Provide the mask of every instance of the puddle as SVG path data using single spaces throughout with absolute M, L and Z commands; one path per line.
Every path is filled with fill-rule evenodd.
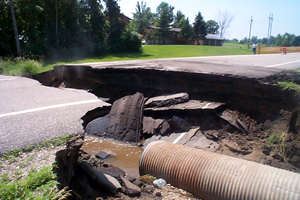
M 113 155 L 111 157 L 105 160 L 108 163 L 110 163 L 126 171 L 129 176 L 131 176 L 135 177 L 139 176 L 139 160 L 142 153 L 143 149 L 139 147 L 123 143 L 115 141 L 108 139 L 94 138 L 91 140 L 86 140 L 86 141 L 82 147 L 83 150 L 90 154 L 96 154 L 100 151 L 103 151 Z

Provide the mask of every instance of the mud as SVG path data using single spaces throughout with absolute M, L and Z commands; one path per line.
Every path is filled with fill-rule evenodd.
M 93 140 L 88 140 L 83 144 L 82 149 L 89 154 L 93 155 L 96 154 L 101 151 L 111 154 L 110 158 L 105 159 L 105 162 L 115 165 L 124 170 L 129 176 L 134 177 L 138 177 L 139 175 L 138 169 L 139 165 L 139 160 L 142 153 L 142 148 L 132 145 L 119 142 L 110 139 L 96 138 L 91 139 Z

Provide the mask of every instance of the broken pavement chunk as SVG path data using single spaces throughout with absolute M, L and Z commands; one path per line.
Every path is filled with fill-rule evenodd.
M 241 132 L 245 133 L 249 133 L 249 131 L 247 127 L 238 117 L 238 116 L 231 111 L 229 110 L 224 110 L 223 112 L 219 114 L 219 117 L 226 121 L 234 127 L 241 131 Z
M 193 110 L 191 111 L 200 110 L 213 110 L 217 109 L 222 106 L 226 104 L 218 102 L 203 101 L 197 100 L 196 100 L 191 100 L 187 102 L 174 105 L 166 106 L 165 107 L 145 108 L 145 111 L 163 111 L 180 110 L 184 111 Z
M 161 96 L 154 97 L 149 99 L 145 102 L 145 107 L 160 107 L 173 105 L 186 102 L 189 101 L 189 95 L 186 93 L 177 93 L 177 94 Z
M 92 121 L 87 125 L 86 129 L 86 133 L 101 136 L 110 137 L 118 140 L 130 142 L 135 142 L 135 143 L 139 142 L 141 132 L 143 115 L 144 97 L 142 93 L 136 93 L 136 94 L 124 97 L 114 102 L 112 106 L 111 110 L 108 115 L 96 119 Z

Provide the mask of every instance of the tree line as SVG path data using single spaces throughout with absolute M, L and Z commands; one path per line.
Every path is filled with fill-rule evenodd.
M 250 43 L 257 43 L 266 45 L 271 46 L 300 46 L 300 35 L 296 36 L 295 34 L 286 33 L 284 34 L 278 34 L 276 37 L 272 36 L 269 38 L 258 38 L 257 36 L 253 36 L 250 40 Z M 239 43 L 244 44 L 248 43 L 248 38 L 245 38 L 241 40 L 240 39 Z M 236 43 L 238 40 L 235 39 Z
M 21 56 L 28 57 L 42 56 L 59 57 L 94 55 L 102 55 L 107 52 L 138 51 L 141 46 L 141 39 L 139 35 L 129 30 L 123 20 L 117 0 L 69 0 L 67 1 L 61 0 L 0 0 L 0 56 L 17 56 L 17 48 L 14 31 L 18 30 L 17 39 L 20 44 Z
M 161 2 L 158 6 L 154 14 L 144 1 L 139 2 L 138 0 L 133 18 L 129 28 L 143 35 L 145 35 L 146 28 L 153 24 L 155 27 L 159 27 L 159 29 L 152 31 L 150 37 L 161 40 L 165 40 L 168 38 L 172 37 L 172 28 L 180 28 L 180 32 L 178 35 L 179 39 L 186 40 L 198 40 L 205 39 L 206 34 L 220 34 L 221 37 L 223 37 L 227 28 L 228 28 L 233 17 L 223 14 L 218 21 L 212 20 L 205 21 L 202 15 L 199 11 L 196 16 L 193 24 L 190 23 L 189 18 L 184 15 L 179 9 L 174 15 L 174 7 L 165 2 Z

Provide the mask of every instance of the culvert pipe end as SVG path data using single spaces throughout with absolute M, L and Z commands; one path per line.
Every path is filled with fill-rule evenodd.
M 187 191 L 202 199 L 235 200 L 269 200 L 300 200 L 300 174 L 264 165 L 257 163 L 219 154 L 188 147 L 163 141 L 148 144 L 145 149 L 140 160 L 139 170 L 141 175 L 149 174 L 158 178 L 162 178 L 172 185 Z

